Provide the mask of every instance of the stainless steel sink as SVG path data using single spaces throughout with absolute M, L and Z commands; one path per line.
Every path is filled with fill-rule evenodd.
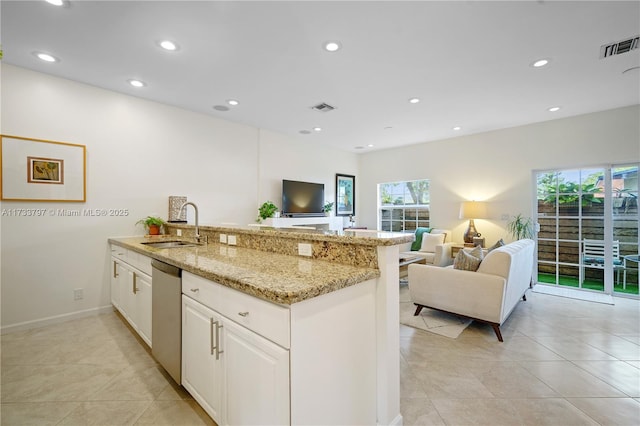
M 198 244 L 182 241 L 160 241 L 156 242 L 147 242 L 141 243 L 147 246 L 155 248 L 175 248 L 184 247 L 197 246 Z

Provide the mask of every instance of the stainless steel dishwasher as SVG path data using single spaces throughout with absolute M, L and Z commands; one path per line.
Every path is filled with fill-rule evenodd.
M 152 263 L 152 355 L 180 386 L 181 382 L 181 269 L 154 259 Z

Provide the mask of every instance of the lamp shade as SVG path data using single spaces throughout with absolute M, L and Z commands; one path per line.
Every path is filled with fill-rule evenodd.
M 472 201 L 461 202 L 460 208 L 459 219 L 483 219 L 487 218 L 487 203 L 484 202 Z

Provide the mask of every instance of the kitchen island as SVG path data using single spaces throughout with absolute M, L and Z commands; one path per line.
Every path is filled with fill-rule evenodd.
M 154 248 L 142 243 L 151 241 L 149 237 L 111 238 L 111 245 L 183 268 L 183 323 L 192 324 L 200 315 L 199 302 L 210 308 L 210 321 L 226 325 L 210 334 L 223 342 L 214 346 L 224 350 L 215 354 L 223 366 L 218 388 L 198 394 L 199 390 L 215 380 L 205 381 L 198 388 L 199 371 L 190 374 L 184 363 L 191 356 L 184 351 L 197 350 L 197 340 L 185 343 L 185 336 L 194 337 L 191 329 L 183 330 L 183 384 L 219 424 L 235 424 L 259 420 L 290 424 L 402 424 L 399 408 L 398 275 L 398 245 L 412 240 L 413 235 L 369 232 L 333 234 L 212 227 L 201 227 L 201 232 L 211 241 L 232 240 L 236 245 L 216 243 L 176 248 Z M 167 240 L 190 238 L 190 226 L 169 227 L 171 234 L 160 238 Z M 240 396 L 239 390 L 251 383 L 260 390 L 257 394 Z M 309 244 L 311 256 L 300 256 L 294 253 L 299 244 Z M 253 400 L 252 411 L 257 417 L 247 418 L 242 404 Z M 249 339 L 262 339 L 249 346 Z M 183 237 L 176 237 L 177 229 L 183 232 Z M 206 294 L 215 294 L 207 303 Z

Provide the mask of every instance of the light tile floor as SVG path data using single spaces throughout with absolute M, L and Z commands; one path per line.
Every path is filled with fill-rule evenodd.
M 499 344 L 490 326 L 474 322 L 455 340 L 400 325 L 401 364 L 401 411 L 406 425 L 640 425 L 640 301 L 615 298 L 615 306 L 528 292 L 527 301 L 520 303 L 502 327 L 505 342 Z
M 617 298 L 614 306 L 532 293 L 517 308 L 502 328 L 505 342 L 499 343 L 489 326 L 473 323 L 456 340 L 400 325 L 401 411 L 406 425 L 638 425 L 640 417 L 640 302 Z M 183 389 L 174 384 L 117 314 L 106 314 L 1 336 L 1 425 L 209 425 L 214 423 Z
M 185 390 L 177 385 L 152 358 L 147 347 L 134 334 L 118 314 L 109 313 L 26 331 L 1 335 L 1 422 L 2 426 L 17 425 L 99 425 L 216 425 Z

